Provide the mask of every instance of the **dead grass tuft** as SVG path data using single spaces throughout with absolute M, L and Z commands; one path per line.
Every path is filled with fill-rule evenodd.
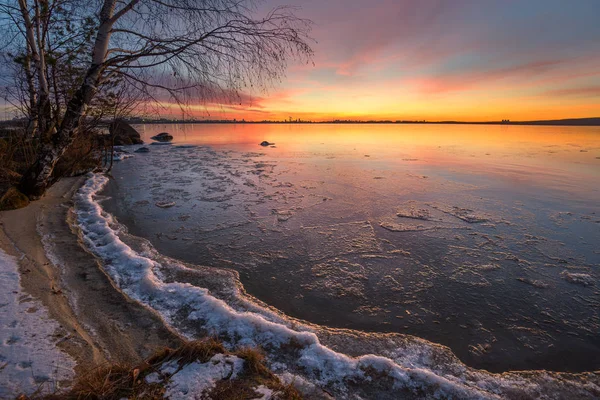
M 215 355 L 219 353 L 228 353 L 220 342 L 213 338 L 202 341 L 198 341 L 188 342 L 176 349 L 172 349 L 166 348 L 157 352 L 145 362 L 151 366 L 175 360 L 178 360 L 180 365 L 185 365 L 197 361 L 203 363 L 207 362 Z
M 303 399 L 299 392 L 291 385 L 285 385 L 265 366 L 265 357 L 261 350 L 252 348 L 245 348 L 233 353 L 244 360 L 244 372 L 240 374 L 239 379 L 220 381 L 210 393 L 210 399 L 215 400 L 240 400 L 255 399 L 261 395 L 254 390 L 259 386 L 265 386 L 272 390 L 276 399 L 289 400 Z
M 232 354 L 245 360 L 242 372 L 234 379 L 225 379 L 218 381 L 212 391 L 208 394 L 210 399 L 217 400 L 238 400 L 255 399 L 261 396 L 254 389 L 261 385 L 270 388 L 274 393 L 274 398 L 285 400 L 296 400 L 302 398 L 298 391 L 291 385 L 285 385 L 265 366 L 265 356 L 260 350 L 248 348 L 243 349 L 233 353 L 227 351 L 219 341 L 213 338 L 202 341 L 189 342 L 176 349 L 165 348 L 158 351 L 139 366 L 122 365 L 101 366 L 79 377 L 69 391 L 42 396 L 19 397 L 19 400 L 115 400 L 126 399 L 139 400 L 143 399 L 154 400 L 163 399 L 167 386 L 163 383 L 148 383 L 145 378 L 149 374 L 160 371 L 164 364 L 175 361 L 182 367 L 194 362 L 206 363 L 216 354 Z
M 265 357 L 263 353 L 258 349 L 249 348 L 245 348 L 236 352 L 236 355 L 241 358 L 245 360 L 245 368 L 250 374 L 264 376 L 268 376 L 270 373 L 269 369 L 264 365 Z
M 7 210 L 12 210 L 24 207 L 29 204 L 29 198 L 18 190 L 15 186 L 9 187 L 7 191 L 0 197 L 0 211 Z

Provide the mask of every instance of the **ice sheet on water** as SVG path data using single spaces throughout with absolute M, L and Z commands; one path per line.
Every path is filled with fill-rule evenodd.
M 380 226 L 385 229 L 394 232 L 417 232 L 422 231 L 433 230 L 439 228 L 435 225 L 431 225 L 427 226 L 423 224 L 415 223 L 402 223 L 391 221 L 384 221 L 386 220 L 380 222 Z
M 533 279 L 525 277 L 518 277 L 517 280 L 530 285 L 537 288 L 543 289 L 549 287 L 549 284 L 537 279 Z
M 427 221 L 432 219 L 431 213 L 429 209 L 420 207 L 416 202 L 412 201 L 404 204 L 398 208 L 397 212 L 397 216 L 403 218 L 415 219 L 419 220 L 423 220 Z
M 429 206 L 434 208 L 445 213 L 453 216 L 461 220 L 471 224 L 474 223 L 480 223 L 490 221 L 490 216 L 485 213 L 475 211 L 469 208 L 465 208 L 458 206 L 452 206 L 447 204 L 437 203 L 430 203 Z
M 311 269 L 314 280 L 302 286 L 308 290 L 315 290 L 326 295 L 334 297 L 343 297 L 347 296 L 365 298 L 365 285 L 368 280 L 368 275 L 365 270 L 365 267 L 357 263 L 353 263 L 343 259 L 336 258 L 320 263 L 313 265 Z
M 568 282 L 584 286 L 595 286 L 595 280 L 590 274 L 584 273 L 570 272 L 566 270 L 561 273 L 561 276 Z
M 339 255 L 348 254 L 371 253 L 381 251 L 380 245 L 375 236 L 372 225 L 367 221 L 355 222 L 324 226 L 305 227 L 301 230 L 305 241 L 304 244 L 312 260 L 320 260 L 328 258 L 333 258 Z

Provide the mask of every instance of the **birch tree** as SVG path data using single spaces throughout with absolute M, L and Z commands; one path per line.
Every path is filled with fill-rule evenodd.
M 15 33 L 23 38 L 23 73 L 28 83 L 24 87 L 34 87 L 26 101 L 30 104 L 33 128 L 42 140 L 37 160 L 23 176 L 19 189 L 33 200 L 42 196 L 50 184 L 53 168 L 77 135 L 82 123 L 93 107 L 94 99 L 107 83 L 116 81 L 136 91 L 138 96 L 152 103 L 173 102 L 182 107 L 212 98 L 218 101 L 231 100 L 247 91 L 265 89 L 282 78 L 290 60 L 309 61 L 312 55 L 309 36 L 310 22 L 296 17 L 294 8 L 278 7 L 258 17 L 256 4 L 250 0 L 93 0 L 86 2 L 70 0 L 2 0 L 0 10 L 12 16 L 8 19 L 16 25 Z M 56 79 L 49 79 L 50 72 L 58 70 L 48 63 L 56 63 L 55 57 L 49 57 L 49 53 L 66 54 L 51 47 L 61 39 L 51 32 L 63 29 L 67 31 L 77 31 L 79 43 L 71 54 L 82 54 L 81 50 L 86 48 L 83 32 L 88 34 L 89 52 L 82 55 L 87 59 L 71 93 L 53 100 L 51 94 L 57 94 L 61 88 L 53 88 L 51 82 L 61 82 Z M 73 18 L 65 20 L 56 16 L 62 14 L 77 14 L 77 26 L 73 28 Z

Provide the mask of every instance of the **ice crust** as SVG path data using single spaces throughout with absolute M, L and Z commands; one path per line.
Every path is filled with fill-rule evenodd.
M 164 397 L 171 400 L 194 400 L 200 398 L 216 385 L 217 381 L 224 379 L 235 379 L 243 367 L 244 360 L 234 356 L 221 354 L 217 354 L 205 363 L 195 362 L 185 365 L 170 376 Z M 161 372 L 170 374 L 171 372 L 164 368 Z
M 350 387 L 369 386 L 419 398 L 504 399 L 508 394 L 527 393 L 530 397 L 553 398 L 555 389 L 565 384 L 563 378 L 554 378 L 543 371 L 523 376 L 517 374 L 499 375 L 462 367 L 453 369 L 457 374 L 443 373 L 424 367 L 423 363 L 405 364 L 406 354 L 391 358 L 370 354 L 354 358 L 338 352 L 321 344 L 318 336 L 314 332 L 293 330 L 292 325 L 269 321 L 268 313 L 237 311 L 225 302 L 212 296 L 206 289 L 179 282 L 166 282 L 162 277 L 160 263 L 136 252 L 122 241 L 111 225 L 113 221 L 96 200 L 96 196 L 108 182 L 108 178 L 99 174 L 90 174 L 86 182 L 78 192 L 75 198 L 79 224 L 85 244 L 102 260 L 105 271 L 125 294 L 160 314 L 168 324 L 179 330 L 183 324 L 197 324 L 204 331 L 226 339 L 231 346 L 260 346 L 267 351 L 269 361 L 280 366 L 274 369 L 294 371 L 313 384 L 334 390 L 338 393 L 347 393 Z M 579 393 L 591 398 L 594 393 L 600 393 L 597 382 L 568 382 Z M 429 348 L 418 348 L 411 350 L 417 353 L 427 352 Z M 289 351 L 290 346 L 297 351 Z

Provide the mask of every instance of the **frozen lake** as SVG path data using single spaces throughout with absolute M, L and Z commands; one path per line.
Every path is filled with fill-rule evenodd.
M 139 125 L 144 141 L 165 130 L 175 137 L 172 145 L 148 146 L 151 151 L 115 164 L 112 181 L 105 193 L 113 198 L 103 206 L 129 228 L 129 232 L 148 239 L 162 254 L 191 263 L 237 270 L 248 293 L 291 316 L 321 325 L 375 332 L 394 332 L 412 335 L 449 346 L 466 365 L 490 370 L 541 369 L 572 371 L 600 369 L 600 128 L 462 125 L 197 125 Z M 257 145 L 264 140 L 275 143 L 274 148 Z

